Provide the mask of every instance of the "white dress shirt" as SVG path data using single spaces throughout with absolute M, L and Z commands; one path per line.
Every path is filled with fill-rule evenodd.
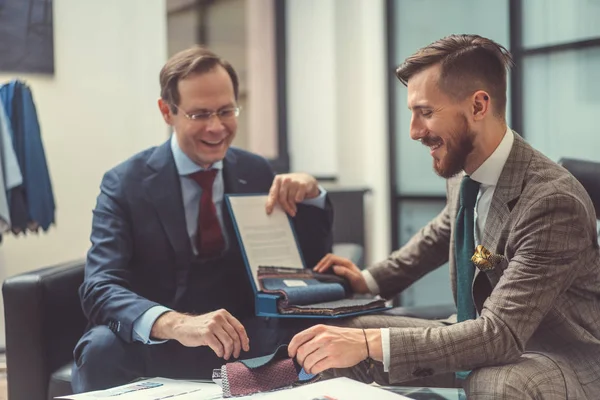
M 477 199 L 474 213 L 475 223 L 475 229 L 474 236 L 476 245 L 480 243 L 495 189 L 499 178 L 512 148 L 514 141 L 514 135 L 508 127 L 502 140 L 496 149 L 471 176 L 471 179 L 481 183 Z M 381 328 L 381 333 L 384 371 L 388 373 L 390 361 L 390 333 L 389 328 Z M 372 294 L 379 294 L 380 291 L 377 283 L 368 270 L 363 270 L 362 273 L 365 279 L 367 285 Z

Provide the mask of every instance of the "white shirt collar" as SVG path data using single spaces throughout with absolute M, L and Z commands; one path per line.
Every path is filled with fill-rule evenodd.
M 206 170 L 202 167 L 193 162 L 181 149 L 179 145 L 174 132 L 173 133 L 171 139 L 171 148 L 173 155 L 177 171 L 180 176 L 185 176 L 201 170 Z M 223 167 L 223 161 L 221 160 L 211 165 L 208 169 L 214 169 L 221 170 Z
M 514 135 L 509 127 L 507 129 L 501 142 L 495 150 L 484 162 L 478 169 L 471 174 L 472 179 L 486 186 L 495 186 L 498 181 L 511 150 L 514 142 Z

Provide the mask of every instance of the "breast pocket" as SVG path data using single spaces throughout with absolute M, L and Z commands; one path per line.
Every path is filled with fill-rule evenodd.
M 485 271 L 490 283 L 493 289 L 497 284 L 508 266 L 509 261 L 504 257 L 502 255 L 492 269 Z

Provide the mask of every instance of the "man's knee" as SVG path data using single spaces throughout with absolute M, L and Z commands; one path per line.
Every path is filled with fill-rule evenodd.
M 510 399 L 541 399 L 550 397 L 555 399 L 566 398 L 566 384 L 563 374 L 557 364 L 551 359 L 544 355 L 533 353 L 526 353 L 515 362 L 511 364 L 480 368 L 472 371 L 465 382 L 465 388 L 468 398 L 479 399 L 493 399 L 497 398 Z
M 125 343 L 112 332 L 107 326 L 96 326 L 86 333 L 80 340 L 76 346 L 73 353 L 76 365 L 80 367 L 91 364 L 110 363 L 119 358 L 120 353 L 124 351 Z
M 133 353 L 143 344 L 127 344 L 106 326 L 96 326 L 86 333 L 79 341 L 74 350 L 74 361 L 72 381 L 72 385 L 75 392 L 79 392 L 100 389 L 125 382 L 132 377 L 130 373 L 135 373 L 133 364 L 142 358 Z

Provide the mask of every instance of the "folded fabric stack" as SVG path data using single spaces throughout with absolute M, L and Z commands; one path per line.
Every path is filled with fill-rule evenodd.
M 378 298 L 351 298 L 345 279 L 331 274 L 316 274 L 307 269 L 277 268 L 279 267 L 259 267 L 258 276 L 261 291 L 265 293 L 276 294 L 280 296 L 278 303 L 278 309 L 281 314 L 327 315 L 331 316 L 360 311 L 379 309 L 385 307 L 385 300 Z

